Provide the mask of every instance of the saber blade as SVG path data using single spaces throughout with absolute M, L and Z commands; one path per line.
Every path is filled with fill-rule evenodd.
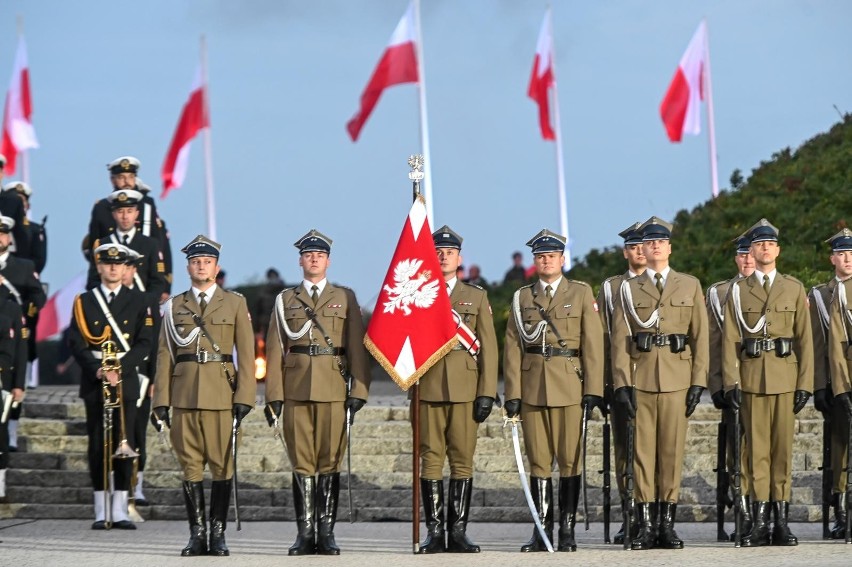
M 549 553 L 555 552 L 552 545 L 544 530 L 535 507 L 527 480 L 522 457 L 518 432 L 517 422 L 510 420 L 512 430 L 512 437 L 517 466 L 521 484 L 535 525 Z
M 232 429 L 232 444 L 233 474 L 233 488 L 235 520 L 237 528 L 237 531 L 241 531 L 241 523 L 239 515 L 238 481 L 237 472 L 237 442 L 238 426 L 237 419 L 234 417 Z
M 353 513 L 352 490 L 351 444 L 351 409 L 347 409 L 346 416 L 347 453 L 347 478 L 348 496 L 349 518 L 349 523 L 354 523 Z
M 583 497 L 583 503 L 584 523 L 586 532 L 590 529 L 588 507 L 588 481 L 586 457 L 587 453 L 587 435 L 588 429 L 587 425 L 589 412 L 588 408 L 584 408 L 583 413 L 582 425 L 583 463 L 582 477 Z

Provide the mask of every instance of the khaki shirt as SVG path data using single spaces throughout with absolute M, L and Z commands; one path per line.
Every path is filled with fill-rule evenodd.
M 497 393 L 498 357 L 497 343 L 492 314 L 486 292 L 477 286 L 458 281 L 450 295 L 451 306 L 460 316 L 463 322 L 476 334 L 481 346 L 476 360 L 465 350 L 453 350 L 434 364 L 420 379 L 420 400 L 432 402 L 469 402 L 480 396 L 494 397 Z
M 267 355 L 266 402 L 289 400 L 321 402 L 345 401 L 347 383 L 341 374 L 337 359 L 346 367 L 353 378 L 351 397 L 367 400 L 370 381 L 368 361 L 363 341 L 365 332 L 360 309 L 354 293 L 350 289 L 328 283 L 324 288 L 314 309 L 318 323 L 331 340 L 334 347 L 345 348 L 345 354 L 339 357 L 328 355 L 313 356 L 288 352 L 291 346 L 307 346 L 314 344 L 322 348 L 329 347 L 322 332 L 314 326 L 299 339 L 290 339 L 285 330 L 281 329 L 280 318 L 273 307 L 266 343 Z M 291 332 L 296 334 L 309 320 L 304 306 L 313 307 L 313 301 L 303 285 L 281 291 L 279 295 L 282 301 L 284 321 Z
M 210 336 L 200 333 L 197 340 L 185 347 L 179 348 L 168 338 L 167 319 L 161 323 L 154 396 L 151 407 L 169 406 L 184 409 L 221 410 L 231 409 L 234 402 L 254 407 L 256 392 L 254 336 L 245 298 L 239 294 L 224 290 L 218 285 L 205 310 L 202 320 Z M 197 327 L 192 316 L 202 312 L 192 292 L 187 291 L 173 297 L 171 311 L 177 333 L 185 337 Z M 174 363 L 175 357 L 185 354 L 195 355 L 198 347 L 214 355 L 213 341 L 220 347 L 219 354 L 230 355 L 236 351 L 237 367 L 231 362 L 188 362 Z M 232 392 L 225 370 L 235 380 L 236 390 Z
M 768 338 L 793 338 L 793 352 L 786 358 L 777 357 L 774 352 L 763 352 L 759 358 L 750 358 L 741 350 L 741 337 L 760 338 L 764 336 L 762 328 L 753 333 L 742 330 L 734 308 L 733 288 L 729 291 L 723 330 L 723 381 L 725 390 L 731 390 L 737 382 L 744 392 L 758 394 L 773 394 L 788 393 L 797 390 L 812 391 L 814 380 L 814 361 L 813 338 L 809 311 L 804 286 L 793 277 L 777 273 L 768 298 L 756 274 L 732 283 L 739 288 L 742 316 L 748 326 L 753 328 L 765 311 Z
M 584 283 L 562 278 L 545 312 L 557 332 L 548 325 L 543 333 L 544 338 L 540 337 L 528 345 L 518 333 L 518 324 L 529 333 L 543 318 L 539 310 L 546 308 L 547 300 L 537 283 L 519 289 L 520 321 L 513 312 L 508 319 L 504 347 L 504 364 L 505 396 L 506 400 L 519 399 L 530 405 L 560 407 L 580 404 L 583 394 L 603 396 L 603 331 L 597 305 L 590 286 Z M 543 343 L 556 348 L 581 349 L 581 356 L 577 358 L 554 356 L 547 360 L 542 355 L 525 352 L 525 346 L 541 346 Z M 577 368 L 583 372 L 583 382 L 577 374 Z M 561 347 L 557 335 L 566 342 Z
M 614 388 L 634 386 L 643 392 L 670 392 L 686 389 L 690 386 L 707 386 L 709 348 L 708 321 L 700 282 L 693 276 L 670 270 L 661 296 L 648 272 L 629 280 L 623 284 L 630 286 L 633 308 L 639 318 L 646 322 L 655 309 L 659 309 L 659 332 L 666 335 L 675 334 L 687 334 L 688 342 L 685 351 L 673 354 L 669 346 L 652 347 L 650 352 L 640 352 L 633 338 L 636 332 L 656 332 L 656 326 L 645 330 L 639 326 L 624 304 L 623 293 L 619 295 L 613 316 L 612 357 Z

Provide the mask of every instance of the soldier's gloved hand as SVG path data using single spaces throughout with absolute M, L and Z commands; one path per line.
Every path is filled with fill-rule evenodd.
M 477 396 L 473 405 L 473 418 L 476 423 L 482 423 L 488 418 L 492 410 L 494 403 L 494 398 L 486 396 Z
M 822 414 L 824 418 L 828 419 L 832 406 L 832 401 L 825 388 L 821 388 L 814 392 L 814 406 Z
M 729 406 L 725 399 L 725 395 L 723 389 L 713 393 L 711 397 L 714 407 L 719 410 L 724 410 L 729 408 Z
M 349 423 L 351 426 L 354 422 L 354 417 L 357 412 L 366 404 L 366 401 L 362 399 L 352 397 L 348 397 L 345 402 L 345 407 L 349 412 Z
M 264 410 L 264 414 L 270 427 L 274 427 L 276 421 L 281 415 L 283 407 L 283 402 L 279 401 L 272 401 L 267 404 Z
M 689 387 L 686 398 L 686 411 L 685 413 L 686 417 L 691 417 L 700 401 L 701 396 L 705 388 L 697 385 L 694 385 Z
M 511 419 L 515 417 L 519 414 L 521 407 L 521 399 L 512 399 L 510 400 L 506 400 L 504 404 L 504 408 L 506 411 L 506 416 Z
M 794 394 L 794 404 L 793 408 L 794 414 L 798 414 L 805 406 L 810 398 L 810 392 L 802 390 L 796 390 Z
M 250 412 L 252 409 L 252 407 L 248 405 L 239 403 L 234 403 L 232 410 L 233 416 L 236 421 L 236 427 L 239 428 L 242 421 Z
M 615 390 L 615 402 L 621 406 L 623 410 L 630 419 L 634 419 L 636 415 L 636 409 L 632 399 L 631 388 L 626 386 L 624 386 Z
M 152 424 L 158 432 L 162 430 L 161 421 L 166 427 L 171 428 L 169 413 L 169 408 L 166 406 L 160 406 L 153 409 L 151 413 L 150 420 Z
M 742 400 L 741 391 L 738 387 L 725 392 L 724 398 L 730 408 L 734 410 L 739 410 L 741 405 Z
M 846 411 L 848 417 L 852 420 L 852 392 L 847 392 L 839 394 L 835 397 L 835 401 L 842 404 L 842 405 Z
M 581 401 L 581 405 L 583 409 L 588 411 L 588 412 L 590 418 L 592 413 L 595 408 L 597 408 L 603 416 L 605 413 L 604 401 L 603 397 L 589 394 L 587 394 L 582 397 Z

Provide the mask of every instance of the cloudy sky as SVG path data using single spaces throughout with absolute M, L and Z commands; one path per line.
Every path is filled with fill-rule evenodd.
M 200 34 L 208 40 L 214 177 L 222 258 L 231 285 L 259 279 L 270 265 L 278 268 L 288 283 L 301 277 L 293 241 L 313 227 L 335 239 L 330 279 L 353 286 L 363 304 L 373 305 L 410 203 L 407 156 L 419 149 L 416 87 L 404 84 L 386 92 L 355 145 L 343 128 L 357 107 L 359 97 L 408 0 L 85 1 L 9 0 L 0 4 L 0 83 L 5 88 L 15 55 L 17 14 L 22 16 L 29 51 L 35 127 L 42 147 L 30 154 L 34 218 L 49 214 L 49 263 L 43 277 L 55 290 L 84 267 L 79 247 L 93 202 L 110 191 L 105 163 L 128 153 L 142 160 L 140 176 L 160 192 L 159 169 L 198 63 Z M 669 144 L 657 110 L 680 57 L 700 20 L 707 17 L 711 50 L 720 180 L 723 188 L 735 167 L 747 173 L 782 147 L 795 147 L 839 120 L 837 110 L 852 112 L 852 3 L 842 0 L 677 0 L 588 2 L 552 1 L 570 229 L 574 257 L 617 242 L 619 230 L 653 214 L 668 218 L 710 196 L 707 135 Z M 430 121 L 435 224 L 448 224 L 464 236 L 465 264 L 478 263 L 487 279 L 501 279 L 513 251 L 523 249 L 528 238 L 544 227 L 558 229 L 554 146 L 540 139 L 535 104 L 525 96 L 545 2 L 541 0 L 422 0 L 424 59 Z M 202 144 L 194 144 L 186 185 L 159 204 L 177 250 L 205 228 Z M 179 261 L 176 291 L 188 283 Z

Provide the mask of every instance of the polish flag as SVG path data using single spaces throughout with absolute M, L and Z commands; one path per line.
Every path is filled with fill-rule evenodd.
M 404 390 L 408 390 L 433 364 L 439 360 L 457 344 L 457 328 L 428 222 L 425 203 L 419 197 L 411 207 L 373 312 L 364 341 L 366 347 L 397 384 Z
M 555 83 L 552 60 L 553 46 L 552 29 L 549 9 L 546 13 L 540 31 L 527 95 L 536 102 L 539 108 L 539 120 L 542 137 L 546 140 L 555 140 L 555 134 L 551 124 L 549 104 L 549 92 Z
M 353 142 L 357 140 L 363 127 L 385 89 L 398 84 L 418 82 L 418 74 L 416 48 L 417 31 L 414 4 L 412 2 L 393 33 L 387 47 L 382 56 L 361 96 L 359 109 L 347 124 L 347 130 Z
M 702 21 L 691 40 L 682 58 L 660 106 L 660 113 L 670 142 L 680 142 L 684 134 L 696 135 L 700 134 L 700 109 L 705 93 L 708 50 L 706 22 Z
M 161 172 L 163 183 L 163 189 L 160 198 L 165 198 L 170 191 L 180 187 L 184 182 L 188 165 L 191 142 L 200 130 L 210 127 L 206 95 L 206 87 L 203 80 L 200 66 L 196 72 L 189 97 L 182 110 L 175 133 L 163 164 Z
M 87 271 L 84 270 L 49 298 L 44 307 L 40 310 L 36 333 L 36 341 L 42 341 L 48 339 L 62 332 L 69 326 L 71 321 L 74 301 L 76 296 L 86 291 Z
M 7 160 L 4 170 L 7 175 L 13 175 L 16 170 L 16 158 L 18 153 L 39 147 L 34 128 L 31 121 L 32 107 L 26 46 L 22 35 L 19 39 L 12 77 L 6 99 L 3 123 L 2 142 L 0 150 Z

